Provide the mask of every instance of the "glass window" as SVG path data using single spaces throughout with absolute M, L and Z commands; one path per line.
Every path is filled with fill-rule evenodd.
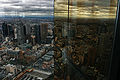
M 58 72 L 59 75 L 56 74 L 58 78 L 62 78 L 61 77 L 68 80 L 79 80 L 89 80 L 87 79 L 94 80 L 101 80 L 99 79 L 105 80 L 107 79 L 110 65 L 110 57 L 112 52 L 113 38 L 114 31 L 115 25 L 115 21 L 117 5 L 117 0 L 69 0 L 65 1 L 57 0 L 55 2 L 55 25 L 56 31 L 55 30 L 56 37 L 56 47 L 57 45 L 59 49 L 60 48 L 62 56 L 59 59 L 58 57 L 56 62 L 60 62 L 59 67 L 62 73 L 63 70 L 64 74 L 65 75 L 63 75 Z M 60 32 L 56 32 L 57 31 L 61 31 Z M 60 34 L 61 36 L 57 35 Z M 59 11 L 58 9 L 59 7 Z M 59 28 L 58 26 L 59 24 Z

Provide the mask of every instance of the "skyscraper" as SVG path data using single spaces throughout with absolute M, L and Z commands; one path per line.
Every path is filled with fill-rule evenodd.
M 35 34 L 36 38 L 35 39 L 36 43 L 40 44 L 41 42 L 40 29 L 40 25 L 36 25 L 34 26 L 35 28 Z
M 46 39 L 48 34 L 48 23 L 41 23 L 40 25 L 40 29 L 41 41 L 42 43 L 46 43 Z
M 14 37 L 14 30 L 12 25 L 10 24 L 7 25 L 8 31 L 9 38 L 10 37 Z
M 17 30 L 17 36 L 18 44 L 21 44 L 25 43 L 25 39 L 26 41 L 25 37 L 25 33 L 26 35 L 25 30 L 26 30 L 24 26 L 23 25 L 19 25 L 17 28 L 18 32 Z
M 8 30 L 7 23 L 5 21 L 2 25 L 3 36 L 6 37 L 8 36 Z
M 31 41 L 32 45 L 35 45 L 36 43 L 35 41 L 36 35 L 35 31 L 36 33 L 35 28 L 35 27 L 34 24 L 31 28 Z

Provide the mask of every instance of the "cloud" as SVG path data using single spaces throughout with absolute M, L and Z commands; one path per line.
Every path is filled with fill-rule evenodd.
M 115 18 L 116 14 L 117 5 L 117 1 L 115 0 L 69 0 L 70 2 L 70 7 L 69 5 L 70 9 L 70 17 L 76 16 L 74 17 L 84 18 L 82 17 L 87 18 Z M 68 0 L 55 0 L 55 16 L 67 17 L 68 15 Z
M 44 16 L 48 15 L 46 16 L 53 16 L 54 12 L 53 14 L 54 10 L 54 6 L 53 8 L 54 4 L 54 0 L 0 0 L 0 13 L 3 13 L 1 14 L 0 15 L 1 16 L 7 16 L 5 15 L 9 16 L 12 15 L 12 16 L 16 15 L 15 16 L 23 15 L 24 16 L 29 16 L 27 15 L 32 16 L 42 16 L 40 15 Z

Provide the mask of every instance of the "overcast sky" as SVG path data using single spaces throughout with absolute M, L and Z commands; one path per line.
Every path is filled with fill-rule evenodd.
M 114 18 L 116 17 L 117 1 L 118 0 L 69 0 L 70 2 L 70 15 L 71 17 L 75 17 L 79 18 L 77 17 L 84 18 Z M 67 17 L 68 13 L 68 7 L 67 9 L 68 5 L 68 0 L 55 0 L 55 16 L 60 16 Z
M 54 16 L 54 0 L 0 0 L 0 16 Z M 113 18 L 117 15 L 114 14 L 116 14 L 116 10 L 117 0 L 70 0 L 70 4 L 73 4 L 71 5 L 70 6 L 70 12 L 71 12 L 70 14 L 73 18 L 73 16 L 80 17 L 85 17 L 90 18 L 92 17 L 99 18 L 103 17 L 101 18 Z M 69 0 L 55 0 L 55 16 L 64 16 L 64 17 L 68 15 L 67 12 L 67 5 L 68 7 L 67 2 Z
M 0 0 L 0 16 L 53 16 L 54 12 L 54 6 L 53 8 L 54 4 L 54 0 Z

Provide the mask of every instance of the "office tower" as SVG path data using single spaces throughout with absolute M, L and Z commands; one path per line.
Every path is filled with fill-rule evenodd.
M 36 35 L 35 34 L 35 27 L 33 25 L 31 28 L 31 41 L 32 45 L 33 45 L 37 44 L 35 42 Z
M 31 24 L 26 23 L 25 26 L 26 31 L 25 29 L 26 33 L 26 35 L 25 33 L 26 37 L 26 43 L 30 43 L 31 41 Z
M 24 24 L 26 28 L 26 33 L 27 35 L 31 34 L 31 24 L 28 22 L 27 22 Z
M 67 37 L 68 35 L 68 27 L 67 23 L 64 23 L 62 26 L 62 37 Z
M 68 34 L 69 37 L 75 37 L 75 33 L 76 31 L 75 28 L 76 30 L 76 25 L 71 23 L 71 25 L 69 22 Z
M 15 24 L 14 27 L 14 39 L 17 39 L 17 28 Z
M 0 44 L 3 40 L 2 29 L 0 29 Z
M 35 31 L 35 37 L 36 35 L 35 42 L 38 44 L 42 43 L 41 42 L 40 29 L 40 25 L 34 25 Z
M 9 37 L 14 37 L 14 30 L 12 25 L 10 24 L 8 24 L 7 28 L 8 26 L 8 33 Z
M 48 34 L 48 23 L 41 23 L 40 25 L 40 29 L 41 41 L 42 43 L 46 43 L 46 39 Z
M 17 27 L 17 31 L 18 29 L 17 34 L 18 45 L 19 44 L 21 44 L 25 43 L 26 38 L 25 40 L 25 33 L 26 35 L 25 30 L 26 30 L 24 26 L 22 25 L 18 26 Z
M 8 30 L 7 23 L 5 21 L 2 25 L 3 35 L 5 37 L 9 36 L 8 35 Z
M 53 25 L 49 23 L 48 29 L 48 33 L 46 41 L 47 45 L 48 44 L 54 43 L 52 42 L 54 37 L 54 32 Z
M 23 33 L 25 37 L 26 35 L 26 27 L 27 26 L 23 25 Z
M 75 24 L 69 23 L 69 24 L 65 22 L 64 23 L 62 26 L 62 36 L 65 37 L 75 37 Z

